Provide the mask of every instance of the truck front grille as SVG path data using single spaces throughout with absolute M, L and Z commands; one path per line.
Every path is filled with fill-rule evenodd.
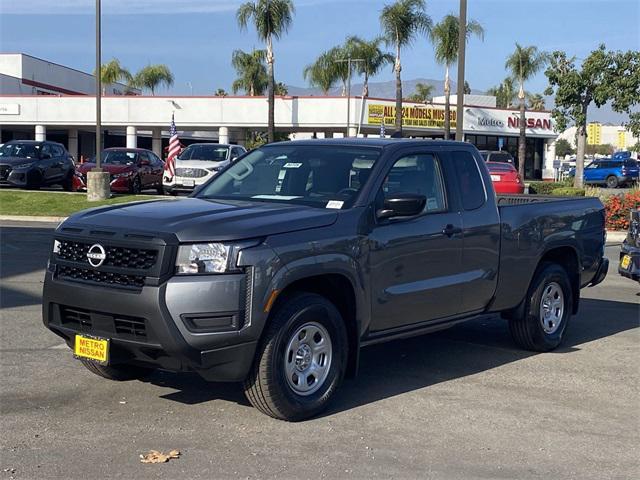
M 148 336 L 146 325 L 146 321 L 144 318 L 97 312 L 79 308 L 60 305 L 60 321 L 61 325 L 82 333 L 94 334 L 97 336 L 103 336 L 109 338 L 117 338 L 142 341 L 147 340 Z
M 57 270 L 57 277 L 63 280 L 84 282 L 116 287 L 135 289 L 140 289 L 144 286 L 145 280 L 144 276 L 101 271 L 87 268 L 73 267 L 65 265 L 58 265 Z
M 128 335 L 134 337 L 143 339 L 146 338 L 146 327 L 144 319 L 140 318 L 130 317 L 116 317 L 114 319 L 115 329 L 116 333 L 121 334 Z
M 198 168 L 176 168 L 176 176 L 186 178 L 201 178 L 207 176 L 210 172 L 204 169 Z
M 106 257 L 103 264 L 105 266 L 132 269 L 145 270 L 152 268 L 156 263 L 158 256 L 157 250 L 108 246 L 104 246 Z M 93 244 L 91 243 L 64 240 L 60 242 L 59 258 L 70 261 L 89 265 L 87 254 Z
M 74 327 L 81 331 L 91 330 L 92 326 L 92 321 L 89 312 L 85 310 L 68 307 L 61 307 L 61 320 L 63 324 L 66 324 Z

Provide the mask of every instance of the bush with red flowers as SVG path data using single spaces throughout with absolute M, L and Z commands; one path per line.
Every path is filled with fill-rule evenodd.
M 612 230 L 626 231 L 629 227 L 630 211 L 636 209 L 640 209 L 640 190 L 635 190 L 631 192 L 619 195 L 612 195 L 605 198 L 603 202 L 605 207 L 606 215 L 606 228 Z

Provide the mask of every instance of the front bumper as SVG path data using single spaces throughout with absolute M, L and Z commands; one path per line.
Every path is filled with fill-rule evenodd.
M 218 172 L 213 172 L 205 176 L 196 178 L 182 177 L 174 177 L 170 182 L 163 178 L 163 187 L 165 191 L 170 192 L 174 191 L 179 192 L 190 192 L 201 185 L 205 183 L 214 176 Z
M 2 165 L 0 168 L 0 185 L 9 185 L 17 187 L 26 187 L 29 182 L 29 168 L 16 169 L 10 166 Z
M 636 281 L 640 281 L 640 249 L 629 245 L 625 242 L 622 246 L 620 253 L 620 262 L 618 266 L 618 273 L 622 276 L 632 279 Z M 631 258 L 630 265 L 626 268 L 622 268 L 622 260 L 625 255 L 629 255 Z
M 110 340 L 110 364 L 135 364 L 174 371 L 194 371 L 210 381 L 240 381 L 245 378 L 253 361 L 257 340 L 254 327 L 252 329 L 247 298 L 247 274 L 174 277 L 158 286 L 144 286 L 139 292 L 133 292 L 57 279 L 53 265 L 46 271 L 43 295 L 43 319 L 45 326 L 64 339 L 72 349 L 76 333 L 82 333 Z

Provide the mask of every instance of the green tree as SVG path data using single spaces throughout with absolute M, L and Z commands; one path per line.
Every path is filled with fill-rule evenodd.
M 497 86 L 488 89 L 486 93 L 496 97 L 496 106 L 499 108 L 509 108 L 513 106 L 516 96 L 514 84 L 511 78 L 507 77 Z
M 457 16 L 450 14 L 445 16 L 441 22 L 434 25 L 430 32 L 430 38 L 434 46 L 435 56 L 436 62 L 445 66 L 445 80 L 444 84 L 445 100 L 445 112 L 444 135 L 445 140 L 449 139 L 450 135 L 450 90 L 451 92 L 449 73 L 450 67 L 456 62 L 458 57 L 459 35 L 459 20 Z M 484 29 L 477 21 L 472 20 L 467 23 L 466 30 L 466 35 L 467 41 L 472 33 L 482 39 L 484 38 Z
M 401 49 L 410 44 L 418 34 L 428 34 L 432 26 L 432 21 L 426 12 L 426 2 L 422 0 L 397 0 L 394 4 L 385 5 L 380 15 L 380 21 L 386 43 L 395 47 L 395 59 L 394 68 L 396 79 L 395 131 L 402 136 L 402 110 Z
M 132 83 L 136 88 L 147 89 L 151 91 L 152 95 L 155 95 L 155 90 L 161 86 L 169 87 L 173 85 L 174 81 L 174 77 L 168 66 L 161 64 L 154 65 L 148 65 L 137 72 L 133 79 Z
M 224 97 L 228 96 L 228 93 L 222 88 L 218 88 L 214 93 L 214 95 L 220 97 Z
M 232 65 L 238 76 L 232 84 L 232 92 L 236 94 L 239 90 L 243 90 L 249 96 L 263 95 L 268 85 L 268 78 L 267 69 L 265 64 L 266 50 L 254 50 L 249 53 L 239 50 L 235 50 L 232 54 Z
M 266 44 L 267 49 L 266 59 L 268 67 L 268 121 L 267 136 L 270 143 L 275 141 L 275 117 L 274 113 L 275 103 L 274 55 L 273 44 L 274 39 L 278 40 L 288 29 L 291 24 L 295 8 L 292 0 L 257 0 L 244 3 L 237 10 L 237 21 L 241 29 L 245 29 L 251 19 L 260 39 Z
M 282 82 L 278 82 L 275 86 L 275 95 L 281 96 L 285 96 L 288 95 L 288 89 L 287 85 Z
M 106 88 L 108 85 L 120 82 L 125 82 L 128 84 L 132 84 L 133 77 L 129 71 L 120 64 L 119 60 L 114 58 L 107 63 L 101 65 L 100 74 L 102 85 L 102 94 L 106 94 Z M 93 73 L 95 76 L 95 69 Z
M 337 77 L 335 73 L 335 60 L 329 51 L 322 53 L 316 60 L 315 62 L 305 67 L 303 71 L 303 77 L 312 87 L 320 88 L 326 96 L 337 81 Z
M 527 94 L 527 105 L 528 109 L 535 111 L 542 111 L 546 108 L 545 104 L 545 100 L 542 94 Z
M 382 45 L 386 40 L 382 37 L 378 37 L 371 40 L 366 40 L 356 36 L 352 36 L 347 38 L 346 42 L 347 48 L 354 58 L 362 59 L 362 62 L 357 62 L 356 66 L 358 73 L 364 77 L 362 96 L 368 97 L 369 93 L 369 81 L 370 77 L 377 75 L 386 65 L 393 64 L 395 57 L 391 54 L 382 50 Z
M 434 86 L 429 84 L 421 83 L 417 83 L 415 86 L 415 91 L 409 98 L 410 100 L 415 102 L 426 103 L 431 101 L 434 88 Z
M 573 155 L 575 152 L 575 150 L 567 140 L 561 138 L 556 141 L 556 155 L 563 158 L 567 155 Z
M 585 149 L 586 155 L 595 155 L 595 154 L 608 156 L 613 154 L 615 150 L 614 146 L 610 144 L 598 144 L 596 145 L 587 145 Z
M 568 58 L 565 52 L 557 51 L 552 54 L 549 65 L 545 72 L 550 85 L 544 93 L 548 95 L 555 94 L 555 106 L 553 114 L 557 129 L 562 131 L 572 122 L 576 127 L 577 145 L 575 187 L 582 187 L 587 134 L 587 115 L 589 107 L 592 103 L 599 107 L 610 101 L 613 111 L 630 114 L 629 128 L 640 133 L 640 116 L 630 110 L 640 103 L 640 51 L 608 52 L 603 44 L 597 49 L 592 51 L 578 68 L 574 58 Z
M 518 168 L 521 178 L 525 178 L 526 140 L 525 94 L 524 87 L 525 82 L 531 78 L 543 68 L 547 61 L 547 54 L 538 50 L 536 46 L 530 46 L 524 47 L 516 42 L 516 46 L 515 50 L 507 59 L 505 63 L 505 68 L 511 73 L 511 77 L 519 84 L 519 91 L 518 96 L 520 108 L 519 130 L 518 163 Z

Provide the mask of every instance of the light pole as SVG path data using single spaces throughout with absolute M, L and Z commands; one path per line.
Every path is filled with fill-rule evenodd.
M 96 66 L 95 70 L 96 122 L 95 144 L 96 149 L 95 158 L 95 167 L 87 173 L 87 197 L 88 201 L 98 201 L 107 199 L 110 195 L 110 187 L 109 182 L 110 176 L 108 172 L 103 172 L 101 168 L 101 146 L 102 142 L 101 127 L 101 93 L 102 89 L 101 72 L 101 0 L 96 0 L 96 50 L 95 54 Z
M 457 92 L 456 121 L 456 141 L 463 141 L 464 100 L 465 65 L 466 32 L 467 18 L 467 0 L 460 0 L 459 31 L 458 59 Z
M 351 65 L 354 62 L 364 62 L 366 59 L 354 58 L 348 55 L 347 59 L 337 59 L 333 61 L 337 63 L 342 63 L 346 62 L 348 66 L 347 85 L 347 118 L 346 127 L 347 125 L 346 133 L 346 137 L 349 137 L 350 119 L 350 107 L 351 85 L 351 76 L 352 72 Z

